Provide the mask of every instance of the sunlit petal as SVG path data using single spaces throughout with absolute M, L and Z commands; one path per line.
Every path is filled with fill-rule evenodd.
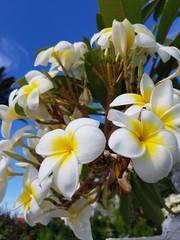
M 74 193 L 76 189 L 79 182 L 79 169 L 78 162 L 76 156 L 72 153 L 73 154 L 69 154 L 55 170 L 53 175 L 55 183 L 60 192 L 68 199 L 70 199 Z
M 161 83 L 154 88 L 152 92 L 151 97 L 150 104 L 151 102 L 151 108 L 152 112 L 156 114 L 156 115 L 160 117 L 168 110 L 172 107 L 173 101 L 173 91 L 172 82 L 169 80 L 168 80 Z
M 37 88 L 36 88 L 32 90 L 29 94 L 27 98 L 27 102 L 28 108 L 32 110 L 36 110 L 38 108 L 39 102 L 39 92 Z
M 94 126 L 90 125 L 91 126 L 84 126 L 76 130 L 76 131 L 73 138 L 73 145 L 77 145 L 77 147 L 75 147 L 74 152 L 76 155 L 78 159 L 79 163 L 84 164 L 84 163 L 88 163 L 96 159 L 103 151 L 105 147 L 106 141 L 105 137 L 102 131 L 98 128 Z
M 46 50 L 40 52 L 37 56 L 35 61 L 34 66 L 42 65 L 43 66 L 47 66 L 48 63 L 52 52 L 53 47 L 49 48 Z
M 162 115 L 161 119 L 164 123 L 166 125 L 172 125 L 180 127 L 180 103 L 176 105 L 171 108 L 166 112 L 164 112 L 166 113 Z
M 141 156 L 144 154 L 146 147 L 139 139 L 134 133 L 124 128 L 120 128 L 122 129 L 115 130 L 110 137 L 109 141 L 108 143 L 110 148 L 115 152 L 125 157 L 132 158 Z
M 110 107 L 120 106 L 124 105 L 137 104 L 142 104 L 140 105 L 144 104 L 143 98 L 138 94 L 134 94 L 128 93 L 127 94 L 123 94 L 117 97 L 112 101 L 114 102 L 111 102 Z
M 138 33 L 136 37 L 136 42 L 139 47 L 148 48 L 155 47 L 156 45 L 155 39 L 154 41 L 151 37 L 150 37 L 143 33 Z
M 139 176 L 141 178 L 146 182 L 150 183 L 154 183 L 158 181 L 167 176 L 171 169 L 173 164 L 173 161 L 171 153 L 164 146 L 152 143 L 148 143 L 147 145 L 146 143 L 146 151 L 144 155 L 140 157 L 131 159 L 133 160 L 133 164 L 136 172 Z
M 28 83 L 30 82 L 32 78 L 39 76 L 43 75 L 42 74 L 41 72 L 36 70 L 31 70 L 33 71 L 29 71 L 25 76 L 26 79 Z
M 151 94 L 153 89 L 155 86 L 151 78 L 145 73 L 144 73 L 141 80 L 140 85 L 140 89 L 142 97 L 143 95 L 144 102 L 149 103 L 150 101 Z

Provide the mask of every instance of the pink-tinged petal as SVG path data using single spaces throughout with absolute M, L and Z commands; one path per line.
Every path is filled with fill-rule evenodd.
M 1 133 L 3 137 L 8 139 L 9 137 L 10 139 L 10 132 L 12 124 L 11 122 L 6 121 L 2 121 L 1 125 L 2 123 L 1 128 Z
M 143 155 L 146 149 L 146 147 L 144 143 L 140 142 L 139 138 L 132 132 L 124 128 L 120 128 L 122 129 L 115 130 L 110 137 L 108 144 L 109 146 L 114 152 L 119 154 L 125 157 L 131 158 L 138 157 Z
M 38 177 L 40 185 L 51 173 L 52 173 L 61 161 L 63 159 L 63 155 L 55 155 L 45 158 L 41 164 L 39 171 Z
M 80 119 L 76 119 L 70 122 L 67 126 L 65 132 L 66 130 L 66 133 L 70 132 L 74 132 L 79 128 L 85 126 L 93 126 L 97 128 L 98 128 L 100 124 L 99 121 L 93 119 L 87 118 L 78 118 Z
M 61 153 L 64 153 L 65 150 L 67 150 L 68 143 L 65 138 L 65 131 L 61 129 L 57 129 L 52 131 L 51 131 L 42 136 L 39 142 L 36 147 L 36 151 L 39 155 L 46 156 L 53 155 Z
M 1 203 L 5 195 L 7 187 L 7 180 L 2 180 L 4 181 L 0 181 L 0 201 Z
M 166 112 L 162 115 L 161 119 L 165 125 L 170 125 L 180 127 L 180 103 L 176 105 L 171 108 Z
M 173 91 L 172 82 L 169 80 L 168 80 L 161 83 L 154 88 L 151 95 L 151 101 L 150 99 L 151 107 L 151 111 L 156 114 L 156 115 L 160 117 L 167 111 L 172 107 L 173 101 Z
M 54 181 L 57 187 L 64 197 L 70 200 L 75 191 L 78 185 L 79 181 L 79 169 L 78 162 L 76 156 L 72 153 L 73 154 L 69 154 L 62 162 L 54 171 L 53 173 Z
M 136 42 L 139 47 L 145 48 L 149 48 L 156 47 L 156 41 L 154 40 L 150 37 L 143 33 L 138 33 L 136 37 Z
M 46 92 L 54 87 L 52 82 L 43 75 L 42 76 L 35 78 L 33 78 L 30 82 L 30 84 L 34 84 L 33 83 L 37 84 L 39 93 L 42 94 Z
M 145 73 L 144 73 L 141 80 L 140 84 L 140 88 L 141 94 L 143 97 L 144 102 L 149 103 L 150 101 L 151 94 L 153 89 L 155 86 L 151 78 Z
M 142 131 L 143 129 L 143 138 L 146 139 L 150 136 L 160 131 L 165 128 L 163 123 L 156 115 L 151 112 L 147 110 L 143 109 L 141 113 L 141 120 L 143 128 Z
M 145 181 L 146 182 L 150 183 L 154 183 L 158 181 L 167 176 L 171 169 L 173 164 L 173 161 L 171 153 L 164 146 L 152 143 L 147 143 L 146 146 L 146 150 L 144 155 L 140 157 L 132 159 L 134 167 L 135 170 L 139 177 Z
M 145 104 L 145 102 L 143 100 L 142 96 L 141 96 L 137 94 L 125 93 L 127 94 L 123 94 L 115 98 L 111 104 L 110 103 L 110 107 L 120 106 L 124 105 L 137 104 Z
M 39 92 L 37 88 L 36 88 L 32 90 L 27 97 L 27 102 L 28 108 L 32 110 L 36 110 L 38 108 L 39 102 Z
M 114 125 L 116 122 L 120 122 L 118 123 L 122 124 L 131 131 L 135 133 L 138 137 L 141 131 L 141 122 L 134 118 L 125 114 L 120 111 L 112 109 L 110 109 L 108 113 L 108 120 L 113 121 Z
M 102 131 L 98 128 L 94 126 L 85 126 L 78 128 L 75 133 L 72 140 L 73 147 L 73 151 L 76 155 L 78 160 L 80 164 L 88 163 L 96 159 L 103 151 L 105 147 L 106 143 L 106 139 Z
M 42 73 L 41 72 L 36 70 L 31 70 L 33 71 L 29 71 L 25 76 L 26 79 L 28 83 L 30 82 L 32 78 L 42 75 Z
M 34 66 L 42 65 L 43 66 L 47 66 L 50 58 L 51 57 L 52 49 L 54 48 L 50 47 L 52 48 L 48 48 L 48 49 L 43 51 L 38 54 L 35 61 Z

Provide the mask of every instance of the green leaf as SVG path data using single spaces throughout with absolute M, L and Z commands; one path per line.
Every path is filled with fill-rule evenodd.
M 14 107 L 16 113 L 20 115 L 21 116 L 26 116 L 22 107 L 18 105 L 20 104 L 16 103 L 15 105 L 15 109 Z
M 179 11 L 180 3 L 180 1 L 178 0 L 167 0 L 163 10 L 159 25 L 158 27 L 156 39 L 158 41 L 156 42 L 163 43 L 168 33 L 171 26 Z
M 125 223 L 128 225 L 130 224 L 130 215 L 131 217 L 130 213 L 131 214 L 130 210 L 131 198 L 131 194 L 127 193 L 129 194 L 123 194 L 120 198 L 120 214 L 122 217 Z
M 142 8 L 144 5 L 146 5 L 146 3 L 150 0 L 141 0 L 140 3 Z
M 142 22 L 145 22 L 149 17 L 158 3 L 160 1 L 158 0 L 150 2 L 147 6 L 146 5 L 142 11 Z
M 105 25 L 102 17 L 100 13 L 97 13 L 96 16 L 96 21 L 98 30 L 100 31 L 105 28 Z
M 161 209 L 162 205 L 159 200 L 155 193 L 150 185 L 149 186 L 137 177 L 136 180 L 134 177 L 132 181 L 131 180 L 132 190 L 135 196 L 135 198 L 137 202 L 143 209 L 145 215 L 155 223 L 159 225 L 161 225 L 162 221 L 164 220 Z
M 23 77 L 19 79 L 12 84 L 12 87 L 16 85 L 17 84 L 22 87 L 23 86 L 28 84 L 28 83 L 25 77 Z
M 92 66 L 99 74 L 101 74 L 101 70 L 100 67 L 101 61 L 100 57 L 101 53 L 101 50 L 97 49 L 93 49 L 95 50 L 90 51 L 85 54 L 85 58 L 90 64 L 90 65 L 86 62 L 85 66 L 88 80 L 89 85 L 89 89 L 91 90 L 93 96 L 93 100 L 101 103 L 104 108 L 106 107 L 106 105 L 107 93 L 106 88 L 102 80 L 99 76 L 97 76 L 95 72 L 92 70 Z
M 132 24 L 137 23 L 141 23 L 141 8 L 140 1 L 138 0 L 98 0 L 99 7 L 103 21 L 105 25 L 105 27 L 111 27 L 112 25 L 112 21 L 115 19 L 122 22 L 126 17 Z
M 92 48 L 90 44 L 90 42 L 88 38 L 84 37 L 83 36 L 83 41 L 87 46 L 88 50 L 91 50 Z
M 82 167 L 82 169 L 80 177 L 82 181 L 86 179 L 87 179 L 88 173 L 89 175 L 90 170 L 88 166 L 88 164 L 84 164 Z
M 154 12 L 154 16 L 153 16 L 155 21 L 157 21 L 160 16 L 162 13 L 162 11 L 166 2 L 166 0 L 160 0 L 156 6 Z

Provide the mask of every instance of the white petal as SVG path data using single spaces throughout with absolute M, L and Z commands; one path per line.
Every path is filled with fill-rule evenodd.
M 139 47 L 148 48 L 155 47 L 156 45 L 155 39 L 154 41 L 151 37 L 150 37 L 143 33 L 138 33 L 136 37 L 136 42 Z
M 15 89 L 10 93 L 8 103 L 9 103 L 9 107 L 13 106 L 14 102 L 15 101 L 13 101 L 16 94 L 18 90 L 19 89 Z
M 65 150 L 67 150 L 67 144 L 68 144 L 66 139 L 65 138 L 65 131 L 61 129 L 57 129 L 52 131 L 51 131 L 42 136 L 37 146 L 36 147 L 36 152 L 40 155 L 45 156 L 54 155 L 60 153 L 64 153 Z
M 180 102 L 180 91 L 178 90 L 173 88 L 173 105 L 179 104 Z
M 42 65 L 43 66 L 47 66 L 52 52 L 53 47 L 49 48 L 48 49 L 43 51 L 38 54 L 35 61 L 34 66 Z
M 125 28 L 123 24 L 122 23 L 115 20 L 114 19 L 112 26 L 112 40 L 114 44 L 115 47 L 120 54 L 120 55 L 124 57 L 125 55 L 126 57 L 127 47 L 127 36 Z
M 71 228 L 78 239 L 85 240 L 85 239 L 88 240 L 93 240 L 92 235 L 91 227 L 89 219 L 88 221 L 81 222 L 78 224 L 73 224 L 70 222 L 68 222 L 69 227 Z
M 150 102 L 150 99 L 152 91 L 155 86 L 151 78 L 145 73 L 144 73 L 141 80 L 140 84 L 140 88 L 141 94 L 142 95 L 145 102 L 148 103 Z
M 111 32 L 107 32 L 107 33 L 101 35 L 97 42 L 97 44 L 103 47 L 104 49 L 107 45 L 108 43 L 109 45 L 108 41 L 109 37 L 113 34 Z
M 160 117 L 168 110 L 172 107 L 173 101 L 173 91 L 172 82 L 169 80 L 166 81 L 161 83 L 154 88 L 152 92 L 151 97 L 150 104 L 151 102 L 151 108 L 152 112 L 156 114 L 156 115 Z
M 0 118 L 3 120 L 7 120 L 8 119 L 9 111 L 10 113 L 10 108 L 8 106 L 4 105 L 0 105 Z
M 91 47 L 92 45 L 101 35 L 100 31 L 99 33 L 94 34 L 90 41 Z
M 45 158 L 41 164 L 39 171 L 38 177 L 39 181 L 40 185 L 41 184 L 43 180 L 47 178 L 54 170 L 58 165 L 62 159 L 63 158 L 63 154 L 62 156 L 56 155 L 55 155 Z
M 53 174 L 54 180 L 56 185 L 59 190 L 63 195 L 65 197 L 70 200 L 75 191 L 78 185 L 79 181 L 79 168 L 77 159 L 75 155 L 73 154 L 69 154 L 67 158 L 62 162 L 60 166 L 56 168 Z
M 132 158 L 142 156 L 144 153 L 146 148 L 144 144 L 140 142 L 139 138 L 132 132 L 124 128 L 120 128 L 122 129 L 115 130 L 110 137 L 109 142 L 108 141 L 109 146 L 114 152 L 119 154 L 125 157 Z
M 100 124 L 99 121 L 93 119 L 87 118 L 78 118 L 80 119 L 76 119 L 70 122 L 67 126 L 65 131 L 68 132 L 72 132 L 70 131 L 75 132 L 79 127 L 86 126 L 93 126 L 98 128 Z
M 39 92 L 37 88 L 36 88 L 28 95 L 27 100 L 27 102 L 28 108 L 32 110 L 36 110 L 38 108 L 39 102 Z
M 39 206 L 35 198 L 31 195 L 30 212 L 31 211 L 33 215 L 39 215 L 43 213 L 43 212 Z
M 52 177 L 45 177 L 47 178 L 43 181 L 42 181 L 40 185 L 39 184 L 38 178 L 34 179 L 31 184 L 31 187 L 33 191 L 33 196 L 39 204 L 45 197 L 46 197 L 49 191 L 52 181 Z
M 171 46 L 161 46 L 163 47 L 159 48 L 159 51 L 164 52 L 170 55 L 171 56 L 173 56 L 179 63 L 180 61 L 180 50 L 178 48 Z
M 154 134 L 162 130 L 163 128 L 164 130 L 164 125 L 162 121 L 154 114 L 151 112 L 147 110 L 143 109 L 141 113 L 141 120 L 143 127 L 143 135 L 145 139 L 146 139 L 153 134 Z
M 53 83 L 48 79 L 44 76 L 43 75 L 37 78 L 33 78 L 30 82 L 29 84 L 32 84 L 33 82 L 37 84 L 38 86 L 39 93 L 41 94 L 48 91 L 49 90 L 53 88 Z
M 28 83 L 30 82 L 32 78 L 42 75 L 42 73 L 41 72 L 36 70 L 31 70 L 33 71 L 29 71 L 25 76 L 26 79 Z
M 170 125 L 174 126 L 172 125 L 179 127 L 180 125 L 180 103 L 176 105 L 171 108 L 166 112 L 165 113 L 161 118 L 161 119 L 165 125 Z
M 0 181 L 0 201 L 1 203 L 5 195 L 7 187 L 7 180 L 3 180 L 5 181 Z
M 158 181 L 167 176 L 170 171 L 172 167 L 173 161 L 171 153 L 164 146 L 156 144 L 150 143 L 149 142 L 146 146 L 146 151 L 144 155 L 140 157 L 136 158 L 133 158 L 133 164 L 136 172 L 139 176 L 141 178 L 146 182 L 150 183 L 154 183 Z
M 43 218 L 40 223 L 44 225 L 46 225 L 52 220 L 50 219 L 54 218 L 69 217 L 70 216 L 68 212 L 62 209 L 56 209 L 58 210 L 54 210 L 49 212 L 45 214 L 44 214 Z
M 113 121 L 113 123 L 119 122 L 125 126 L 131 131 L 134 132 L 138 137 L 141 131 L 141 125 L 140 121 L 139 121 L 136 119 L 123 113 L 120 111 L 112 109 L 110 109 L 108 113 L 108 120 Z
M 144 106 L 144 104 L 142 105 L 138 104 L 140 105 L 133 105 L 128 108 L 124 113 L 128 115 L 137 119 L 138 119 L 140 111 L 141 111 Z
M 124 105 L 135 104 L 145 104 L 141 96 L 137 94 L 125 93 L 127 94 L 123 94 L 115 98 L 111 104 L 110 103 L 110 107 L 120 106 Z
M 12 123 L 7 121 L 2 121 L 1 129 L 1 133 L 3 137 L 8 139 L 9 137 L 10 139 L 10 132 Z
M 94 126 L 84 126 L 77 129 L 73 137 L 73 145 L 76 146 L 77 146 L 74 151 L 74 152 L 76 155 L 79 162 L 79 163 L 83 164 L 84 163 L 88 163 L 96 159 L 103 151 L 105 147 L 106 141 L 105 137 L 102 131 L 98 128 Z
M 2 158 L 0 161 L 0 183 L 2 179 L 3 181 L 5 173 L 6 172 L 7 162 L 5 158 Z
M 137 33 L 143 33 L 148 36 L 155 40 L 155 39 L 152 33 L 145 25 L 141 24 L 135 24 L 133 25 L 134 27 L 134 31 Z

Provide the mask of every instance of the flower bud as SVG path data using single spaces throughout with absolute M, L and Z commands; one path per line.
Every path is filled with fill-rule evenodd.
M 87 87 L 85 87 L 79 98 L 79 102 L 81 105 L 85 105 L 86 106 L 92 104 L 93 99 L 92 96 L 91 92 L 90 91 Z

